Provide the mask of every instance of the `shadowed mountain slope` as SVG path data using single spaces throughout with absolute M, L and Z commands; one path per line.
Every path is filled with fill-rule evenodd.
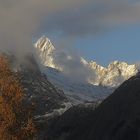
M 82 111 L 85 113 L 80 113 L 81 111 L 79 113 L 79 117 L 77 114 L 77 110 L 73 109 L 71 109 L 66 112 L 58 119 L 53 124 L 50 128 L 51 128 L 48 132 L 52 131 L 55 133 L 50 134 L 49 139 L 50 140 L 64 140 L 62 139 L 69 140 L 139 140 L 140 138 L 140 108 L 139 110 L 140 104 L 140 75 L 138 75 L 131 78 L 125 82 L 117 89 L 115 91 L 112 95 L 102 102 L 100 106 L 98 108 L 93 111 L 88 112 L 88 116 L 86 111 Z M 72 116 L 77 116 L 80 118 L 75 119 L 74 120 Z M 78 124 L 73 126 L 72 124 Z M 68 119 L 72 119 L 71 121 Z M 85 108 L 81 109 L 84 110 Z

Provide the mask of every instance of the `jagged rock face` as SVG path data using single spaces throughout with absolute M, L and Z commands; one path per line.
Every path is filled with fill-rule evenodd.
M 136 75 L 136 74 L 138 71 L 138 69 L 136 65 L 130 65 L 124 62 L 121 62 L 115 61 L 110 64 L 109 64 L 107 68 L 104 67 L 99 65 L 95 62 L 94 61 L 88 62 L 83 58 L 81 58 L 81 64 L 82 64 L 88 68 L 96 73 L 96 79 L 94 74 L 94 77 L 92 74 L 87 78 L 87 82 L 94 85 L 100 85 L 110 87 L 117 87 L 126 80 L 132 76 Z M 62 70 L 61 68 L 57 66 L 58 65 L 53 62 L 53 56 L 54 58 L 56 48 L 53 46 L 49 39 L 44 36 L 40 38 L 35 45 L 35 49 L 36 48 L 38 53 L 40 57 L 40 59 L 43 65 L 48 66 L 52 68 L 54 68 L 58 70 Z
M 68 101 L 66 97 L 62 91 L 58 89 L 48 81 L 45 75 L 39 74 L 33 74 L 29 72 L 22 72 L 24 71 L 20 72 L 19 73 L 20 80 L 26 94 L 27 99 L 32 101 L 35 102 L 36 106 L 36 109 L 37 115 L 45 115 L 46 113 L 50 113 L 54 111 L 54 109 L 56 109 L 65 108 L 64 103 Z
M 85 110 L 83 114 L 82 112 L 80 118 L 79 116 L 80 112 L 76 115 L 76 112 L 72 109 L 63 114 L 56 122 L 51 125 L 50 124 L 50 128 L 49 132 L 53 131 L 52 132 L 48 138 L 48 140 L 58 140 L 62 139 L 69 140 L 119 140 L 140 140 L 140 108 L 139 110 L 140 102 L 140 75 L 138 75 L 131 78 L 125 82 L 109 97 L 98 106 L 95 110 L 88 112 L 87 111 L 89 110 Z M 71 118 L 70 119 L 66 125 L 63 125 L 66 120 L 67 123 L 67 118 Z M 76 119 L 72 116 L 76 116 L 75 115 L 79 117 L 79 119 Z M 73 124 L 78 124 L 76 125 Z
M 94 80 L 93 81 L 92 77 L 90 77 L 89 82 L 93 84 L 100 85 L 98 84 L 102 84 L 102 80 L 103 81 L 105 76 L 107 73 L 107 68 L 105 68 L 97 64 L 96 62 L 92 61 L 88 63 L 88 67 L 94 71 L 95 71 L 96 75 L 96 79 Z
M 7 57 L 10 61 L 10 65 L 12 69 L 17 75 L 20 81 L 25 92 L 26 99 L 30 102 L 34 102 L 35 104 L 35 116 L 39 116 L 46 115 L 51 113 L 53 115 L 54 110 L 56 115 L 57 112 L 59 116 L 60 114 L 58 113 L 63 113 L 64 111 L 68 109 L 71 105 L 62 90 L 60 90 L 57 88 L 51 83 L 50 83 L 45 74 L 42 74 L 36 61 L 34 58 L 34 56 L 30 54 L 29 54 L 27 55 L 26 55 L 24 60 L 23 63 L 16 64 L 19 63 L 16 61 L 18 61 L 14 55 L 7 55 Z M 62 111 L 60 112 L 59 111 L 60 109 Z
M 115 61 L 108 65 L 108 67 L 106 68 L 99 65 L 95 62 L 91 61 L 89 64 L 90 68 L 96 71 L 97 79 L 96 78 L 97 82 L 98 83 L 104 86 L 109 86 L 113 87 L 118 86 L 126 80 L 133 76 L 134 74 L 135 76 L 138 72 L 137 66 L 135 65 L 129 65 L 125 62 L 121 62 Z
M 42 37 L 36 42 L 34 46 L 35 46 L 36 49 L 38 54 L 39 54 L 40 59 L 43 65 L 48 66 L 54 68 L 56 68 L 55 64 L 53 62 L 53 56 L 55 49 L 55 48 L 49 39 L 44 36 Z

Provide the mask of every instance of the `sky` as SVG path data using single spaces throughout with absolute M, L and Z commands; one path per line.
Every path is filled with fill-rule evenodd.
M 130 26 L 125 26 L 113 28 L 106 32 L 98 35 L 97 36 L 93 36 L 82 38 L 79 39 L 74 42 L 73 46 L 71 46 L 79 55 L 80 56 L 84 57 L 86 60 L 91 61 L 95 61 L 99 64 L 103 66 L 107 66 L 110 63 L 114 61 L 124 61 L 130 64 L 139 63 L 140 61 L 140 25 L 128 25 Z M 56 47 L 57 45 L 57 41 L 55 44 L 55 41 L 61 39 L 55 35 L 50 34 L 46 34 L 52 41 L 52 43 L 53 41 Z M 67 46 L 66 43 L 65 46 Z
M 119 1 L 107 0 L 103 1 L 103 0 L 93 2 L 89 1 L 84 6 L 79 8 L 80 10 L 73 11 L 72 9 L 65 10 L 59 13 L 50 16 L 50 19 L 46 22 L 45 27 L 45 31 L 47 36 L 53 41 L 56 46 L 59 44 L 59 41 L 68 42 L 63 44 L 65 47 L 70 46 L 79 54 L 85 58 L 90 61 L 91 60 L 95 61 L 101 65 L 106 66 L 113 61 L 117 60 L 120 61 L 125 61 L 131 64 L 134 63 L 138 63 L 140 60 L 140 38 L 139 40 L 140 34 L 140 5 L 139 1 L 131 1 L 125 0 Z M 49 27 L 49 32 L 47 31 Z
M 91 61 L 91 60 L 95 61 L 101 65 L 106 66 L 110 63 L 116 60 L 120 61 L 124 61 L 130 64 L 138 63 L 140 60 L 140 25 L 138 26 L 137 24 L 137 26 L 119 27 L 121 28 L 114 29 L 107 32 L 101 35 L 95 37 L 91 37 L 84 39 L 80 39 L 80 40 L 76 42 L 75 47 L 81 54 L 83 56 L 88 60 Z
M 11 50 L 15 52 L 20 60 L 27 53 L 32 51 L 32 41 L 34 37 L 37 37 L 43 34 L 47 35 L 54 43 L 57 46 L 69 49 L 74 49 L 72 50 L 82 55 L 89 60 L 94 60 L 103 65 L 107 65 L 109 63 L 114 60 L 122 60 L 127 61 L 131 63 L 136 62 L 140 60 L 139 55 L 139 42 L 140 20 L 140 0 L 74 0 L 56 0 L 58 1 L 50 0 L 0 0 L 0 17 L 1 21 L 0 26 L 0 50 L 4 51 Z

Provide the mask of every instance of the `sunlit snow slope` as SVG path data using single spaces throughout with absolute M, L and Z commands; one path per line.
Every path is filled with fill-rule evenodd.
M 58 87 L 63 90 L 66 95 L 73 101 L 83 102 L 84 101 L 92 101 L 101 100 L 108 96 L 113 90 L 126 80 L 137 73 L 138 71 L 137 66 L 135 65 L 130 65 L 125 62 L 123 62 L 115 61 L 110 64 L 106 68 L 97 64 L 96 62 L 92 61 L 89 62 L 85 60 L 82 56 L 79 60 L 82 66 L 89 70 L 92 74 L 89 73 L 84 82 L 82 81 L 75 81 L 75 80 L 68 77 L 63 69 L 59 64 L 54 61 L 55 57 L 56 49 L 49 39 L 47 37 L 43 36 L 34 45 L 36 49 L 40 59 L 40 62 L 44 65 L 43 72 L 47 75 L 48 79 Z M 72 56 L 67 56 L 72 59 Z

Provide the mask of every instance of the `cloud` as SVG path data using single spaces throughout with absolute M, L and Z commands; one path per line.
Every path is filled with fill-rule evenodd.
M 140 21 L 140 5 L 137 1 L 135 2 L 124 0 L 85 0 L 56 0 L 58 1 L 50 0 L 0 0 L 0 51 L 13 51 L 17 56 L 20 60 L 27 53 L 33 51 L 32 42 L 32 37 L 38 33 L 44 24 L 45 25 L 43 29 L 50 33 L 55 32 L 55 33 L 59 32 L 65 39 L 65 37 L 69 40 L 70 37 L 75 39 L 89 35 L 94 35 L 99 32 L 101 32 L 110 27 L 115 26 L 128 24 L 139 23 Z
M 69 0 L 59 0 L 55 1 L 51 0 L 0 0 L 0 21 L 1 19 L 0 28 L 0 46 L 1 50 L 11 50 L 16 52 L 20 55 L 32 50 L 32 37 L 41 29 L 43 24 L 45 25 L 46 32 L 60 32 L 63 36 L 71 37 L 76 38 L 74 37 L 79 37 L 87 35 L 94 35 L 98 32 L 103 30 L 105 28 L 112 26 L 124 24 L 139 23 L 140 19 L 140 4 L 137 2 L 129 2 L 126 0 L 116 0 L 118 1 L 110 0 Z
M 56 1 L 48 0 L 0 0 L 0 47 L 1 51 L 12 51 L 14 52 L 20 57 L 27 53 L 28 52 L 32 52 L 32 38 L 40 29 L 41 25 L 42 25 L 44 20 L 47 20 L 47 17 L 62 10 L 67 9 L 67 7 L 72 7 L 77 5 L 78 3 L 78 6 L 80 1 L 81 5 L 84 4 L 84 0 L 74 0 L 70 1 L 66 0 L 60 0 Z
M 53 57 L 53 61 L 55 65 L 62 69 L 62 73 L 69 79 L 73 80 L 74 82 L 78 82 L 82 83 L 87 82 L 90 77 L 95 78 L 96 78 L 96 76 L 95 72 L 88 67 L 88 66 L 83 64 L 81 60 L 81 57 L 77 55 L 78 54 L 74 52 L 63 48 L 63 49 L 62 51 L 60 47 L 57 51 L 56 49 Z M 93 80 L 95 80 L 94 78 Z
M 140 3 L 136 1 L 120 0 L 96 0 L 92 1 L 87 1 L 86 4 L 80 6 L 75 8 L 68 8 L 48 16 L 48 20 L 46 22 L 46 31 L 51 32 L 59 32 L 64 38 L 65 36 L 72 37 L 76 37 L 74 38 L 80 37 L 84 37 L 90 35 L 95 35 L 98 33 L 103 32 L 110 28 L 117 26 L 127 25 L 132 24 L 139 24 L 140 22 Z

